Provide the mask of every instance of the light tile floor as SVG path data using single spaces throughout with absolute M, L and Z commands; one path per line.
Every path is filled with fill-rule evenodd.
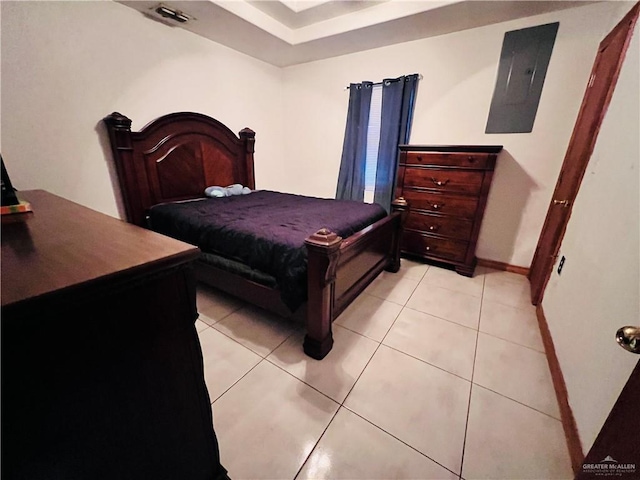
M 201 285 L 198 291 L 199 320 L 197 326 L 204 357 L 205 377 L 212 403 L 214 424 L 220 447 L 221 460 L 233 480 L 254 479 L 365 479 L 573 479 L 558 408 L 533 306 L 528 303 L 528 282 L 524 276 L 477 267 L 474 278 L 465 278 L 451 271 L 403 259 L 401 271 L 395 274 L 385 272 L 333 323 L 334 348 L 322 361 L 313 360 L 302 353 L 303 326 L 284 320 Z

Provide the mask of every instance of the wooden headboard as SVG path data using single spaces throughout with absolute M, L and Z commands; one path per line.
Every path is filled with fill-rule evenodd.
M 137 132 L 131 132 L 131 120 L 117 111 L 103 119 L 107 127 L 128 222 L 144 227 L 147 209 L 156 204 L 204 197 L 204 188 L 214 185 L 225 186 L 238 183 L 255 190 L 254 165 L 254 153 L 255 133 L 246 127 L 237 136 L 227 127 L 217 120 L 202 114 L 186 112 L 168 114 L 153 121 Z

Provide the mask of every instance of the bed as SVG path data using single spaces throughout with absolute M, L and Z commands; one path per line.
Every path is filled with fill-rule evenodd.
M 131 120 L 117 111 L 105 118 L 127 221 L 196 244 L 202 252 L 195 269 L 199 281 L 287 318 L 304 318 L 307 328 L 303 346 L 305 354 L 317 359 L 325 358 L 333 346 L 331 323 L 384 269 L 396 273 L 400 266 L 400 241 L 407 205 L 401 198 L 393 202 L 391 215 L 374 213 L 368 222 L 331 227 L 334 218 L 349 216 L 347 205 L 335 201 L 259 190 L 255 191 L 254 164 L 255 132 L 245 127 L 237 136 L 219 121 L 202 114 L 187 112 L 169 114 L 156 119 L 137 132 L 131 132 Z M 241 253 L 261 249 L 263 245 L 247 246 L 238 239 L 255 235 L 242 231 L 258 221 L 236 221 L 232 212 L 251 211 L 267 212 L 271 210 L 296 211 L 305 203 L 331 202 L 341 213 L 326 217 L 304 214 L 305 225 L 293 224 L 293 239 L 278 240 L 289 235 L 283 228 L 293 221 L 290 214 L 285 221 L 262 214 L 260 230 L 272 223 L 276 231 L 267 233 L 277 242 L 293 244 L 298 253 L 283 255 L 277 248 L 272 256 L 286 258 L 296 265 L 293 285 L 303 289 L 302 297 L 293 298 L 279 275 L 250 263 Z M 203 194 L 206 188 L 214 185 L 225 186 L 235 184 L 246 185 L 252 194 L 210 199 Z M 216 244 L 226 231 L 237 244 L 233 253 L 223 252 Z M 193 217 L 199 223 L 211 218 L 211 225 L 198 223 L 198 232 L 209 229 L 214 233 L 204 242 L 199 232 L 193 238 Z M 228 210 L 215 227 L 213 217 L 225 204 Z M 267 205 L 280 199 L 294 202 L 295 207 Z M 359 208 L 373 212 L 372 206 L 358 204 Z M 190 238 L 185 237 L 185 231 L 191 231 Z

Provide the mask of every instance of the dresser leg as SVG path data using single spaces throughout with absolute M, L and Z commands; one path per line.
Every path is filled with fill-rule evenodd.
M 455 271 L 459 274 L 463 276 L 469 277 L 473 277 L 474 272 L 475 268 L 475 262 L 470 266 L 457 266 L 455 267 Z

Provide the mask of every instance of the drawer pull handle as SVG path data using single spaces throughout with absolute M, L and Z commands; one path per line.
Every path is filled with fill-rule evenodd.
M 475 157 L 471 156 L 468 156 L 468 161 L 471 163 L 475 163 L 476 160 Z
M 436 250 L 436 247 L 434 246 L 425 246 L 425 251 L 429 251 Z
M 446 186 L 449 182 L 451 180 L 447 179 L 443 181 L 437 180 L 433 177 L 431 179 L 434 184 L 438 186 Z
M 431 204 L 431 206 L 434 210 L 438 210 L 444 207 L 446 205 L 443 203 L 439 203 L 441 204 Z
M 430 225 L 428 229 L 429 229 L 429 231 L 437 232 L 439 230 L 440 226 L 438 225 Z

